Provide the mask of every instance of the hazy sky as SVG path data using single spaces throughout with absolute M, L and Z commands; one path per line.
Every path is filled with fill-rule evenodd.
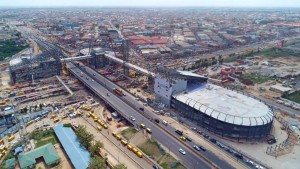
M 93 7 L 97 6 L 101 7 L 102 6 L 223 6 L 246 7 L 300 7 L 300 0 L 0 0 L 0 7 L 3 6 L 93 6 Z

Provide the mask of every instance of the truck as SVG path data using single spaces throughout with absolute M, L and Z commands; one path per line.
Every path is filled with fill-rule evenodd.
M 125 95 L 121 89 L 113 88 L 113 91 L 119 95 L 121 96 L 125 96 Z

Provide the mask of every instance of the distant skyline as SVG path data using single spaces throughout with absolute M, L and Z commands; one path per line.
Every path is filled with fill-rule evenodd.
M 69 7 L 115 7 L 148 7 L 146 6 L 153 7 L 182 7 L 186 6 L 193 7 L 253 7 L 295 7 L 300 8 L 300 0 L 0 0 L 0 7 Z

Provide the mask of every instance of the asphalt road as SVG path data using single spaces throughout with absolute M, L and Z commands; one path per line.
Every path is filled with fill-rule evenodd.
M 116 85 L 91 69 L 85 66 L 82 70 L 84 70 L 83 77 L 80 77 L 81 70 L 71 63 L 67 63 L 70 67 L 71 72 L 74 74 L 82 81 L 93 91 L 97 93 L 103 98 L 116 107 L 117 110 L 123 110 L 119 113 L 123 113 L 127 119 L 132 116 L 137 120 L 133 123 L 138 127 L 142 122 L 148 127 L 152 129 L 151 137 L 169 149 L 173 153 L 177 156 L 184 165 L 189 168 L 211 168 L 211 166 L 204 161 L 198 153 L 201 153 L 220 168 L 234 168 L 224 160 L 220 159 L 211 152 L 200 152 L 192 151 L 188 148 L 191 148 L 193 144 L 189 142 L 183 143 L 176 139 L 180 137 L 175 133 L 175 129 L 170 126 L 162 126 L 158 127 L 157 125 L 162 125 L 160 124 L 153 124 L 149 119 L 155 118 L 153 114 L 149 112 L 145 109 L 144 115 L 139 114 L 143 113 L 136 110 L 142 106 L 140 102 L 136 101 L 132 96 L 127 93 L 126 92 L 126 96 L 122 96 L 122 99 L 120 96 L 116 96 L 112 90 L 112 88 L 117 87 Z M 183 148 L 187 154 L 183 155 L 178 152 L 178 148 Z M 166 133 L 161 127 L 165 127 L 166 130 L 174 136 L 172 136 Z M 103 84 L 103 86 L 97 82 L 98 81 Z M 97 81 L 92 81 L 91 78 L 92 78 Z M 108 90 L 102 86 L 106 87 L 110 90 Z M 86 75 L 85 73 L 86 72 L 90 75 Z M 127 103 L 122 100 L 123 98 Z M 88 80 L 85 78 L 88 76 Z M 106 94 L 109 93 L 109 96 Z M 92 75 L 95 74 L 95 76 Z

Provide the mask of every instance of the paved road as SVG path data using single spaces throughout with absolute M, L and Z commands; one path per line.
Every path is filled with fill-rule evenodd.
M 211 168 L 211 165 L 207 164 L 201 157 L 197 152 L 191 150 L 191 145 L 184 144 L 178 141 L 175 133 L 175 129 L 171 128 L 167 128 L 174 136 L 169 135 L 161 129 L 162 126 L 159 127 L 146 118 L 152 119 L 151 114 L 153 114 L 146 111 L 142 116 L 135 106 L 140 107 L 139 103 L 127 94 L 123 99 L 127 100 L 126 104 L 120 97 L 115 95 L 112 91 L 112 88 L 117 86 L 114 84 L 95 72 L 95 71 L 87 67 L 84 67 L 85 71 L 91 75 L 88 76 L 84 73 L 83 77 L 80 77 L 80 70 L 71 63 L 67 63 L 71 71 L 74 74 L 90 88 L 90 89 L 113 105 L 118 110 L 123 110 L 119 113 L 121 113 L 127 118 L 134 116 L 136 120 L 134 124 L 138 126 L 140 123 L 144 123 L 147 127 L 151 128 L 153 132 L 151 137 L 159 142 L 164 146 L 170 149 L 170 151 L 180 158 L 180 160 L 186 167 L 191 168 L 199 168 L 196 166 L 201 166 L 201 168 Z M 225 161 L 220 159 L 212 154 L 204 156 L 208 158 L 221 168 L 234 168 Z M 178 148 L 182 148 L 188 153 L 185 155 L 183 155 L 178 152 Z M 109 90 L 105 89 L 103 86 L 107 86 Z M 132 105 L 128 105 L 127 102 L 132 103 Z M 98 81 L 92 81 L 91 78 Z M 98 82 L 102 83 L 103 85 L 99 84 Z M 93 73 L 95 75 L 93 78 Z M 88 80 L 85 78 L 88 77 Z M 109 93 L 109 96 L 106 94 Z

